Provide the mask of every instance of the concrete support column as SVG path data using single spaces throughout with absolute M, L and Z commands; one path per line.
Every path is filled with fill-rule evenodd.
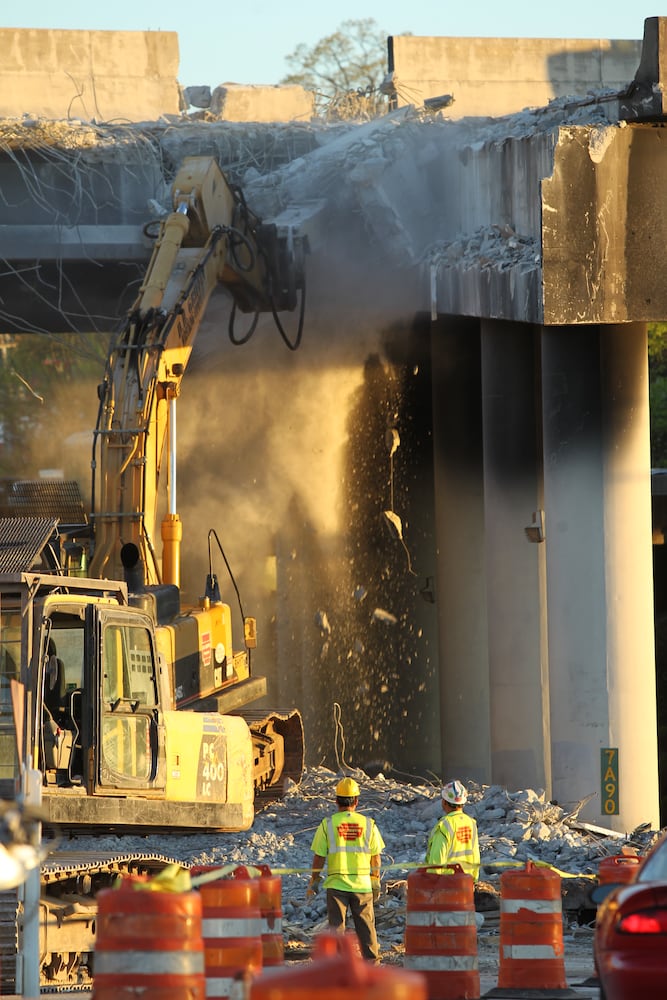
M 649 428 L 646 329 L 642 323 L 621 326 L 547 327 L 542 330 L 542 372 L 544 443 L 544 484 L 548 562 L 549 644 L 553 793 L 558 802 L 572 804 L 591 796 L 580 817 L 622 832 L 644 822 L 659 826 L 653 620 Z M 618 816 L 603 805 L 601 748 L 618 748 Z
M 486 573 L 487 589 L 492 781 L 513 788 L 543 788 L 550 794 L 550 750 L 548 694 L 545 546 L 540 540 L 539 517 L 532 517 L 542 509 L 539 386 L 539 331 L 531 325 L 481 321 Z M 533 542 L 528 537 L 526 527 L 532 528 Z
M 438 654 L 440 669 L 440 720 L 442 747 L 442 776 L 468 778 L 487 783 L 491 781 L 489 726 L 489 691 L 484 568 L 484 523 L 479 320 L 451 317 L 432 324 L 431 346 L 433 394 L 433 430 L 437 573 Z

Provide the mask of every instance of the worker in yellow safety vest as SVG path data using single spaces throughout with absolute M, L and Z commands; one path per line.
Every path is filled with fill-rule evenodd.
M 375 962 L 379 962 L 379 949 L 375 925 L 374 903 L 379 898 L 381 853 L 385 845 L 375 822 L 357 811 L 360 789 L 355 779 L 346 776 L 336 786 L 337 811 L 330 817 L 323 819 L 316 832 L 311 845 L 313 853 L 311 877 L 306 896 L 311 899 L 318 891 L 325 862 L 327 863 L 327 875 L 325 881 L 328 925 L 334 930 L 344 932 L 349 907 L 363 957 Z
M 437 822 L 429 835 L 425 863 L 440 866 L 457 864 L 476 881 L 479 877 L 480 859 L 477 825 L 475 819 L 462 811 L 467 799 L 467 792 L 463 784 L 456 779 L 442 786 L 441 795 L 441 804 L 444 815 Z M 442 868 L 441 873 L 452 874 L 452 869 Z

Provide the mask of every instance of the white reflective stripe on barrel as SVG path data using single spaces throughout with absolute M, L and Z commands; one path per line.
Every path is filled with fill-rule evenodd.
M 557 953 L 552 946 L 546 945 L 503 945 L 503 954 L 505 958 L 520 960 L 539 960 L 560 958 L 563 956 Z
M 478 971 L 478 959 L 476 955 L 451 956 L 437 955 L 411 955 L 405 954 L 403 964 L 404 968 L 419 971 L 431 971 L 435 972 L 450 971 Z
M 119 951 L 102 951 L 96 950 L 94 960 L 95 974 L 112 975 L 117 973 L 148 974 L 179 974 L 186 975 L 204 973 L 204 954 L 200 951 L 139 951 L 135 952 Z
M 263 935 L 282 934 L 282 918 L 276 917 L 269 922 L 268 917 L 261 920 L 261 934 Z
M 215 918 L 205 917 L 202 921 L 202 936 L 206 939 L 233 938 L 246 938 L 261 937 L 262 922 L 260 918 Z
M 475 915 L 473 911 L 415 911 L 407 910 L 406 921 L 407 925 L 414 926 L 428 927 L 435 926 L 443 927 L 448 926 L 476 926 Z
M 505 899 L 501 898 L 501 912 L 510 913 L 515 914 L 524 909 L 534 913 L 543 913 L 554 914 L 562 912 L 562 903 L 560 899 L 554 900 L 528 899 L 529 900 L 511 899 Z
M 243 980 L 235 977 L 207 977 L 206 982 L 206 996 L 215 998 L 220 997 L 228 997 L 233 996 L 235 989 L 238 993 L 239 985 L 243 986 Z

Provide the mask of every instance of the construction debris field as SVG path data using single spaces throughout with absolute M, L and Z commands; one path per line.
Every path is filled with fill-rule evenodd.
M 595 909 L 588 895 L 596 880 L 600 861 L 627 849 L 645 852 L 659 834 L 646 826 L 623 836 L 580 822 L 576 805 L 569 811 L 547 800 L 541 789 L 512 791 L 496 786 L 471 786 L 467 811 L 478 819 L 482 867 L 475 897 L 476 911 L 483 917 L 477 939 L 481 981 L 489 990 L 498 984 L 501 872 L 522 867 L 529 860 L 550 865 L 562 876 L 563 939 L 569 987 L 581 987 L 582 995 L 596 997 L 595 988 L 585 981 L 593 976 L 592 940 Z M 139 838 L 102 836 L 67 839 L 60 848 L 80 854 L 92 850 L 113 856 L 129 851 L 156 852 L 179 860 L 186 866 L 266 865 L 282 874 L 283 933 L 286 961 L 301 962 L 309 956 L 315 936 L 327 928 L 324 894 L 305 900 L 311 865 L 310 843 L 320 820 L 334 810 L 333 792 L 338 776 L 324 767 L 309 768 L 300 786 L 291 786 L 286 796 L 258 814 L 253 829 L 246 834 L 222 835 L 165 834 Z M 441 812 L 437 783 L 380 773 L 374 778 L 353 771 L 361 786 L 360 810 L 375 819 L 387 845 L 383 855 L 382 893 L 375 912 L 383 964 L 403 964 L 406 903 L 406 880 L 410 870 L 423 860 L 428 834 Z

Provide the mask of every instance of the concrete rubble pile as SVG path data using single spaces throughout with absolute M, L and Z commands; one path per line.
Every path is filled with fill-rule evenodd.
M 511 792 L 499 786 L 469 785 L 468 813 L 477 817 L 483 866 L 476 895 L 476 908 L 485 917 L 479 933 L 481 949 L 486 935 L 491 949 L 497 943 L 500 877 L 508 864 L 520 867 L 528 860 L 546 862 L 573 879 L 562 878 L 565 923 L 590 941 L 590 929 L 586 927 L 595 915 L 586 897 L 592 881 L 582 876 L 597 874 L 601 859 L 620 853 L 624 845 L 643 853 L 654 841 L 658 832 L 644 827 L 623 836 L 578 822 L 579 802 L 563 806 L 548 802 L 543 791 L 530 789 Z M 284 798 L 258 814 L 252 829 L 246 833 L 211 835 L 156 835 L 146 838 L 78 838 L 72 849 L 107 851 L 151 850 L 180 860 L 187 865 L 266 864 L 272 868 L 293 870 L 282 878 L 285 943 L 287 952 L 298 956 L 326 925 L 325 893 L 308 902 L 305 897 L 311 861 L 310 843 L 320 820 L 334 811 L 333 791 L 339 776 L 322 766 L 308 769 L 300 786 L 292 785 Z M 362 772 L 353 771 L 361 787 L 360 809 L 375 819 L 387 844 L 383 856 L 383 892 L 377 908 L 377 928 L 384 958 L 401 952 L 405 926 L 407 866 L 422 862 L 429 832 L 440 814 L 439 784 L 406 776 L 378 774 L 373 780 Z
M 408 231 L 408 249 L 422 221 L 433 215 L 434 190 L 423 182 L 431 163 L 437 168 L 444 149 L 456 150 L 460 158 L 484 145 L 523 139 L 536 134 L 550 134 L 560 127 L 573 124 L 606 125 L 615 117 L 614 94 L 604 92 L 581 98 L 558 98 L 543 108 L 528 109 L 497 119 L 465 118 L 455 121 L 407 106 L 366 123 L 304 123 L 202 122 L 172 116 L 155 122 L 96 124 L 73 119 L 57 121 L 30 117 L 0 120 L 0 156 L 16 160 L 17 151 L 39 150 L 43 156 L 68 157 L 84 184 L 86 171 L 108 157 L 123 160 L 132 146 L 139 147 L 145 160 L 155 159 L 167 186 L 175 168 L 185 156 L 214 156 L 233 182 L 243 184 L 249 204 L 263 216 L 274 215 L 288 204 L 333 197 L 338 205 L 357 203 L 367 211 L 367 223 L 373 229 L 379 200 Z M 167 190 L 150 192 L 153 198 L 166 197 Z M 382 195 L 374 194 L 379 185 Z

